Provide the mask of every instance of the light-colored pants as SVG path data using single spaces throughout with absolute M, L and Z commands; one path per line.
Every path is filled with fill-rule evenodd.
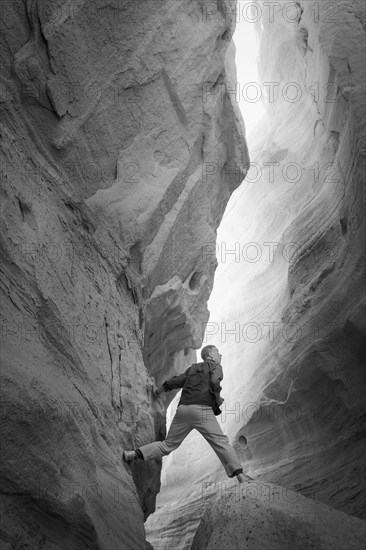
M 169 454 L 179 447 L 188 434 L 194 429 L 199 431 L 214 450 L 224 467 L 228 477 L 233 477 L 233 473 L 237 470 L 243 471 L 242 466 L 237 456 L 235 451 L 229 443 L 228 437 L 223 433 L 211 407 L 204 405 L 182 405 L 181 403 L 178 407 L 167 436 L 165 440 L 153 442 L 139 447 L 145 460 L 160 458 Z

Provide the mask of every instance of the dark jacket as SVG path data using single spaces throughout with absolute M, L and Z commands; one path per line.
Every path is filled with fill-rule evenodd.
M 196 404 L 206 405 L 211 406 L 214 410 L 215 401 L 219 407 L 224 400 L 220 396 L 221 387 L 220 383 L 223 378 L 223 372 L 220 364 L 210 360 L 191 365 L 184 373 L 165 381 L 162 385 L 164 391 L 170 391 L 174 389 L 183 388 L 180 400 L 178 406 L 181 404 L 185 405 Z

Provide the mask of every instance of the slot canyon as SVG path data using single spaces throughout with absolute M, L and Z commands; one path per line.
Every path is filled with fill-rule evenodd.
M 234 1 L 230 0 L 4 0 L 1 4 L 1 317 L 1 550 L 361 550 L 365 544 L 365 393 L 365 172 L 365 4 L 363 0 Z M 222 355 L 222 413 L 216 417 L 249 477 L 244 484 L 228 477 L 217 456 L 197 431 L 192 431 L 177 450 L 162 459 L 124 463 L 121 452 L 165 438 L 181 397 L 178 389 L 156 396 L 156 388 L 197 361 L 202 345 L 215 344 Z M 245 53 L 236 54 L 235 32 L 244 20 L 249 23 L 258 43 L 258 79 L 254 82 L 238 76 L 239 62 L 244 64 Z M 244 102 L 248 111 L 260 103 L 264 109 L 249 132 L 240 108 Z

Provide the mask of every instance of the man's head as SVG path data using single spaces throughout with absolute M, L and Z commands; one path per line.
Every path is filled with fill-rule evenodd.
M 204 347 L 201 351 L 201 356 L 204 361 L 208 360 L 212 360 L 219 363 L 221 362 L 221 355 L 215 345 L 209 345 Z

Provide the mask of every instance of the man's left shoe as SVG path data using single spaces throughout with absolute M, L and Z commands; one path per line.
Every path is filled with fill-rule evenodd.
M 122 456 L 123 460 L 126 462 L 131 462 L 137 459 L 137 457 L 135 451 L 123 451 Z
M 249 480 L 253 480 L 253 478 L 242 473 L 239 473 L 237 476 L 239 483 L 243 483 Z

